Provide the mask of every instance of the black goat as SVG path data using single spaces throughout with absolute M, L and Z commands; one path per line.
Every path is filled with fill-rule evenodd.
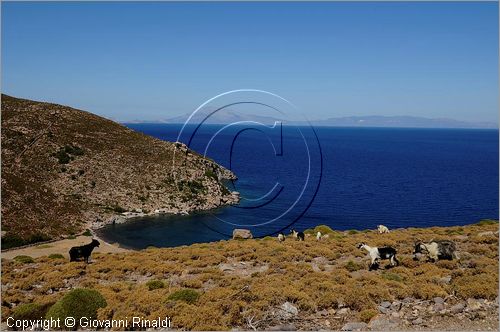
M 95 247 L 99 247 L 100 243 L 95 239 L 93 239 L 91 243 L 82 246 L 72 247 L 69 251 L 70 258 L 70 262 L 77 261 L 81 258 L 83 258 L 87 264 L 88 260 L 92 252 Z

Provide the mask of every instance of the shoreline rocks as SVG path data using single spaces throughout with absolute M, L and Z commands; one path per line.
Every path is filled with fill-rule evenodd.
M 162 215 L 188 215 L 193 212 L 204 211 L 224 207 L 224 206 L 238 203 L 240 198 L 240 193 L 236 191 L 232 191 L 229 199 L 220 200 L 218 204 L 215 208 L 210 208 L 206 209 L 195 207 L 184 206 L 180 208 L 173 207 L 165 208 L 156 208 L 153 212 L 145 213 L 139 208 L 132 211 L 127 211 L 120 214 L 112 214 L 109 218 L 102 219 L 98 216 L 94 221 L 89 224 L 89 227 L 94 230 L 99 229 L 111 224 L 119 224 L 127 222 L 131 222 L 131 219 Z

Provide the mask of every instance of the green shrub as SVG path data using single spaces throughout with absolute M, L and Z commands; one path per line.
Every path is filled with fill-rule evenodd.
M 78 288 L 70 291 L 61 299 L 52 306 L 47 312 L 45 317 L 48 319 L 61 319 L 62 322 L 67 317 L 73 317 L 78 322 L 82 316 L 83 317 L 97 319 L 97 309 L 106 307 L 107 303 L 103 296 L 98 291 L 91 289 Z
M 482 220 L 478 223 L 475 225 L 481 226 L 485 225 L 489 225 L 498 224 L 499 221 L 497 220 L 489 219 L 485 219 L 483 220 Z
M 22 238 L 15 235 L 6 234 L 6 235 L 1 238 L 1 241 L 2 249 L 6 249 L 32 244 L 37 242 L 41 242 L 50 240 L 50 238 L 44 235 L 40 234 L 36 234 L 27 239 Z
M 373 309 L 366 309 L 364 310 L 363 310 L 359 313 L 359 317 L 362 322 L 368 323 L 371 319 L 372 318 L 377 315 L 377 311 Z
M 314 229 L 307 229 L 302 232 L 307 235 L 311 235 L 315 234 L 314 231 Z
M 345 268 L 350 272 L 353 272 L 362 269 L 362 266 L 359 264 L 351 260 L 345 264 Z
M 85 229 L 87 230 L 81 235 L 86 236 L 92 236 L 92 234 L 90 230 L 89 229 Z
M 50 254 L 48 257 L 48 258 L 53 259 L 64 259 L 64 256 L 61 254 Z
M 160 280 L 151 280 L 147 282 L 146 285 L 150 291 L 152 290 L 164 288 L 164 283 Z
M 333 233 L 335 231 L 328 226 L 324 225 L 319 225 L 314 228 L 314 231 L 315 233 L 320 232 L 324 235 L 325 234 Z
M 216 180 L 218 180 L 218 178 L 215 172 L 211 170 L 206 170 L 205 172 L 205 176 L 208 177 L 212 178 Z
M 446 229 L 445 232 L 448 235 L 463 235 L 464 233 L 462 228 L 462 230 L 458 229 Z
M 69 163 L 71 159 L 69 155 L 63 150 L 59 150 L 58 152 L 54 153 L 54 156 L 59 160 L 57 161 L 61 164 L 67 164 Z
M 19 305 L 13 310 L 12 317 L 16 320 L 35 320 L 45 316 L 48 309 L 53 303 L 42 304 L 34 303 L 30 303 L 24 304 Z
M 16 235 L 11 235 L 7 234 L 7 235 L 2 236 L 2 249 L 7 249 L 17 247 L 19 247 L 25 244 L 25 240 Z
M 403 279 L 400 275 L 393 273 L 389 273 L 383 272 L 382 274 L 382 278 L 387 279 L 385 280 L 390 280 L 400 282 L 404 281 L 403 280 Z
M 33 263 L 34 261 L 32 257 L 30 256 L 23 255 L 19 255 L 19 256 L 14 257 L 14 260 L 21 263 L 25 264 L 29 263 Z
M 223 195 L 228 195 L 232 193 L 225 187 L 227 186 L 221 185 L 221 190 Z
M 79 147 L 78 146 L 66 145 L 62 150 L 68 154 L 79 156 L 83 155 L 84 153 L 83 149 L 82 149 Z
M 118 205 L 116 205 L 113 209 L 114 212 L 118 213 L 122 213 L 127 211 L 126 209 Z
M 179 301 L 183 301 L 189 304 L 193 304 L 197 301 L 199 297 L 199 293 L 191 289 L 183 289 L 173 293 L 168 296 L 168 300 Z
M 81 148 L 76 146 L 67 145 L 63 147 L 62 147 L 56 152 L 51 155 L 57 158 L 59 163 L 62 164 L 67 164 L 71 161 L 75 159 L 74 156 L 80 156 L 84 154 L 84 152 Z M 81 170 L 78 175 L 83 175 L 84 172 L 85 171 Z M 80 172 L 83 172 L 83 173 L 80 174 Z
M 197 193 L 204 190 L 205 189 L 202 183 L 198 181 L 194 180 L 192 181 L 188 181 L 188 186 L 190 189 L 192 193 Z

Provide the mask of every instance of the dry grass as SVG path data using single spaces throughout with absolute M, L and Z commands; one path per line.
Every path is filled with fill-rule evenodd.
M 270 238 L 242 241 L 225 241 L 174 248 L 156 249 L 152 248 L 137 252 L 94 255 L 92 265 L 44 257 L 35 259 L 34 263 L 2 260 L 2 315 L 7 318 L 13 309 L 9 306 L 33 302 L 38 304 L 55 303 L 70 289 L 83 287 L 96 289 L 105 297 L 108 306 L 98 311 L 98 317 L 122 319 L 133 316 L 152 318 L 171 316 L 175 328 L 203 330 L 223 330 L 235 327 L 249 329 L 248 321 L 265 321 L 271 310 L 288 301 L 298 307 L 300 317 L 305 319 L 317 311 L 345 306 L 354 311 L 360 320 L 367 321 L 376 313 L 375 309 L 380 302 L 413 297 L 421 299 L 452 295 L 462 299 L 473 298 L 495 299 L 498 295 L 498 228 L 497 223 L 456 227 L 435 227 L 423 229 L 404 229 L 381 235 L 374 231 L 354 233 L 332 232 L 329 238 L 318 242 L 312 237 L 307 237 L 304 243 L 287 238 L 284 244 Z M 452 239 L 457 243 L 461 257 L 460 261 L 416 262 L 412 260 L 413 243 L 417 238 L 422 240 L 439 239 Z M 401 263 L 398 267 L 376 271 L 367 271 L 369 260 L 366 253 L 356 248 L 356 243 L 363 241 L 376 246 L 391 245 L 397 248 Z M 150 287 L 152 282 L 165 287 Z M 492 231 L 493 235 L 481 234 Z

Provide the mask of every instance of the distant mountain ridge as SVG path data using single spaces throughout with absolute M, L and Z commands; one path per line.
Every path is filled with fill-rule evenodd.
M 470 122 L 444 118 L 431 118 L 408 116 L 353 116 L 349 117 L 330 118 L 319 121 L 311 121 L 312 124 L 322 126 L 338 126 L 361 127 L 392 127 L 435 128 L 484 128 L 493 129 L 498 128 L 498 124 L 486 122 Z
M 448 128 L 481 129 L 498 129 L 498 124 L 490 122 L 471 122 L 445 118 L 430 118 L 410 116 L 383 116 L 373 115 L 367 116 L 333 117 L 325 119 L 309 121 L 309 123 L 315 126 L 350 127 L 376 127 L 399 128 Z M 282 121 L 284 125 L 308 125 L 307 121 L 285 120 L 269 116 L 251 114 L 223 113 L 216 113 L 209 116 L 208 112 L 199 112 L 190 119 L 190 123 L 197 124 L 205 120 L 205 124 L 225 124 L 243 121 L 255 121 L 267 124 L 272 124 L 277 121 Z M 129 121 L 122 121 L 125 123 L 157 123 L 174 124 L 185 123 L 189 117 L 189 113 L 184 115 L 157 121 L 143 121 L 139 120 Z

